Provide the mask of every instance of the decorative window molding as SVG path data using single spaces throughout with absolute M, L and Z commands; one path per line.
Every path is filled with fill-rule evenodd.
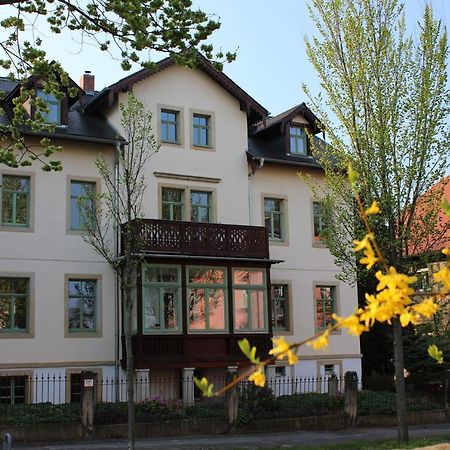
M 65 274 L 65 338 L 95 338 L 102 337 L 102 275 L 82 274 Z
M 99 178 L 85 177 L 67 176 L 67 198 L 66 221 L 66 234 L 81 235 L 84 221 L 89 219 L 84 216 L 79 204 L 80 199 L 83 199 L 90 210 L 90 214 L 95 214 L 95 200 L 100 194 L 100 189 L 101 181 Z
M 215 147 L 215 116 L 214 112 L 194 109 L 189 110 L 191 125 L 190 127 L 191 131 L 191 136 L 190 141 L 192 149 L 201 150 L 214 151 Z
M 0 339 L 8 339 L 34 338 L 34 274 L 30 273 L 16 273 L 0 272 Z
M 211 223 L 215 223 L 217 215 L 216 190 L 209 188 L 172 184 L 158 184 L 158 191 L 159 217 L 164 220 L 177 220 L 198 222 Z
M 158 178 L 162 178 L 175 179 L 189 181 L 196 181 L 206 183 L 220 183 L 221 179 L 219 178 L 206 177 L 202 176 L 197 176 L 178 174 L 169 173 L 161 172 L 153 172 L 154 176 Z
M 285 246 L 289 245 L 288 211 L 288 202 L 287 197 L 268 193 L 261 193 L 262 222 L 266 227 L 268 231 L 270 245 L 278 245 Z
M 0 174 L 0 231 L 29 232 L 34 232 L 34 205 L 35 183 L 34 173 L 2 171 Z
M 180 148 L 184 146 L 184 109 L 181 107 L 162 104 L 157 104 L 157 132 L 158 142 L 163 146 Z

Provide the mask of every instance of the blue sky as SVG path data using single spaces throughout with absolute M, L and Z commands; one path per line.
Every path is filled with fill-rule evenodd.
M 213 36 L 211 41 L 216 47 L 225 50 L 238 50 L 237 61 L 225 66 L 224 72 L 273 114 L 277 114 L 300 102 L 307 100 L 301 88 L 303 82 L 307 84 L 313 92 L 318 92 L 320 88 L 317 77 L 306 56 L 303 39 L 305 35 L 311 36 L 314 32 L 314 25 L 309 19 L 306 0 L 194 0 L 194 4 L 207 12 L 216 14 L 216 18 L 220 18 L 222 26 Z M 75 36 L 52 36 L 44 31 L 43 25 L 38 23 L 39 30 L 45 35 L 49 36 L 45 47 L 50 57 L 60 61 L 77 83 L 84 70 L 90 70 L 96 75 L 96 88 L 100 89 L 116 81 L 126 75 L 120 68 L 120 63 L 91 45 L 78 43 Z M 408 28 L 414 35 L 418 34 L 417 20 L 421 17 L 426 0 L 406 0 L 406 9 Z M 435 16 L 441 18 L 447 27 L 450 22 L 450 0 L 432 0 Z M 0 17 L 4 16 L 8 9 L 2 7 Z

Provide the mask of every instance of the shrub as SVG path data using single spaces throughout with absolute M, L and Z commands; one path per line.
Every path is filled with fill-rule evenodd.
M 63 423 L 76 422 L 80 421 L 80 404 L 78 403 L 55 404 L 47 403 L 37 403 L 39 404 L 15 405 L 9 405 L 6 407 L 2 407 L 0 417 L 2 417 L 1 422 L 10 425 L 24 425 L 50 423 Z

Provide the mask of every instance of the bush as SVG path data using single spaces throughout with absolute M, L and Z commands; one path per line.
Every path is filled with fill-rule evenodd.
M 3 423 L 11 425 L 24 425 L 50 423 L 67 423 L 80 421 L 80 404 L 78 403 L 55 404 L 47 403 L 39 403 L 37 404 L 33 404 L 9 405 L 0 409 L 0 423 Z

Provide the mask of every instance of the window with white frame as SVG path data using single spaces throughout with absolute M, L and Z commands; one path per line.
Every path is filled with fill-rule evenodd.
M 233 286 L 234 312 L 234 321 L 235 331 L 242 332 L 263 331 L 267 331 L 267 321 L 266 298 L 267 294 L 266 283 L 266 273 L 264 269 L 233 269 Z
M 192 266 L 187 268 L 188 297 L 189 331 L 193 332 L 197 331 L 208 332 L 228 331 L 227 316 L 227 293 L 226 268 L 208 267 L 198 267 Z
M 169 188 L 163 187 L 161 191 L 162 213 L 162 219 L 167 220 L 183 220 L 184 211 L 184 199 L 185 193 L 183 189 Z

